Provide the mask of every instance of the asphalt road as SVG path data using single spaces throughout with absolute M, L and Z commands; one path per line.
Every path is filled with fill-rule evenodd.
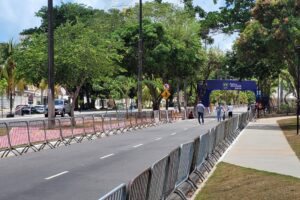
M 30 153 L 23 156 L 0 159 L 0 200 L 39 200 L 43 199 L 52 200 L 70 199 L 75 200 L 90 200 L 97 199 L 121 183 L 127 183 L 137 175 L 156 161 L 160 159 L 182 143 L 191 141 L 198 136 L 217 124 L 216 119 L 206 119 L 205 125 L 200 125 L 194 120 L 189 120 L 143 129 L 109 137 L 90 141 L 86 141 L 80 144 L 73 144 L 69 146 L 50 150 L 46 150 L 36 153 Z
M 0 200 L 59 200 L 63 199 L 82 200 L 91 200 L 98 199 L 121 183 L 127 183 L 136 176 L 156 161 L 162 158 L 181 144 L 191 141 L 211 128 L 217 125 L 216 118 L 205 118 L 205 125 L 199 125 L 196 120 L 188 120 L 142 129 L 91 141 L 84 141 L 83 143 L 64 146 L 54 149 L 50 149 L 35 153 L 29 153 L 22 156 L 0 159 Z

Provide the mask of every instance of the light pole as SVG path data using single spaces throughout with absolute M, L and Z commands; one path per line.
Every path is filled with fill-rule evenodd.
M 53 0 L 48 0 L 48 111 L 49 127 L 51 127 L 54 123 L 50 122 L 50 120 L 54 118 L 55 111 L 54 110 L 54 39 L 53 20 Z
M 139 0 L 139 33 L 138 56 L 138 89 L 137 93 L 138 101 L 138 111 L 141 112 L 142 110 L 142 74 L 142 67 L 143 63 L 142 59 L 143 55 L 143 40 L 142 23 L 142 0 Z
M 297 89 L 297 135 L 299 135 L 299 82 L 300 74 L 299 70 L 300 62 L 300 45 L 297 45 L 295 48 L 295 50 L 297 54 L 298 61 L 297 70 L 297 87 L 296 85 Z

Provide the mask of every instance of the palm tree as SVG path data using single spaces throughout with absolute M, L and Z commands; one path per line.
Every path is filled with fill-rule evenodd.
M 13 96 L 15 95 L 16 79 L 15 80 L 16 75 L 15 71 L 16 65 L 15 61 L 13 59 L 13 55 L 15 46 L 12 39 L 8 43 L 4 44 L 3 43 L 2 54 L 2 60 L 4 61 L 4 65 L 2 65 L 1 72 L 3 73 L 1 73 L 4 79 L 6 80 L 7 84 L 6 93 L 9 99 L 10 103 L 10 116 L 12 116 L 13 100 Z

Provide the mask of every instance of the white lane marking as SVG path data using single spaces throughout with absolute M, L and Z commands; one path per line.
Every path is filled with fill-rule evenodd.
M 104 156 L 99 159 L 105 159 L 105 158 L 113 156 L 115 154 L 111 154 Z
M 184 131 L 188 130 L 188 128 L 184 128 Z
M 158 138 L 154 139 L 157 141 L 163 139 L 160 137 Z
M 172 133 L 170 134 L 172 135 L 176 135 L 176 132 Z
M 58 174 L 45 178 L 47 180 L 49 180 L 62 175 L 67 173 L 70 171 L 65 171 L 63 172 L 62 172 Z
M 144 144 L 140 144 L 133 146 L 133 148 L 136 148 L 142 146 Z

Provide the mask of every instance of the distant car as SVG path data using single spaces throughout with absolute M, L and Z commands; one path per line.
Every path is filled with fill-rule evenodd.
M 21 114 L 22 108 L 29 106 L 27 105 L 17 105 L 15 109 L 15 115 L 21 115 L 22 113 Z
M 36 107 L 28 106 L 24 106 L 26 107 L 22 107 L 21 110 L 21 115 L 23 115 L 28 114 L 26 115 L 31 114 L 37 114 L 38 113 L 36 109 L 34 108 Z
M 61 117 L 64 117 L 66 113 L 67 114 L 70 116 L 71 116 L 71 107 L 68 100 L 61 99 L 57 99 L 54 101 L 55 109 L 55 116 L 57 115 L 61 115 Z M 48 117 L 48 107 L 46 107 L 45 112 L 45 117 Z
M 43 105 L 38 105 L 34 106 L 34 107 L 38 113 L 43 114 L 45 113 L 45 106 Z

